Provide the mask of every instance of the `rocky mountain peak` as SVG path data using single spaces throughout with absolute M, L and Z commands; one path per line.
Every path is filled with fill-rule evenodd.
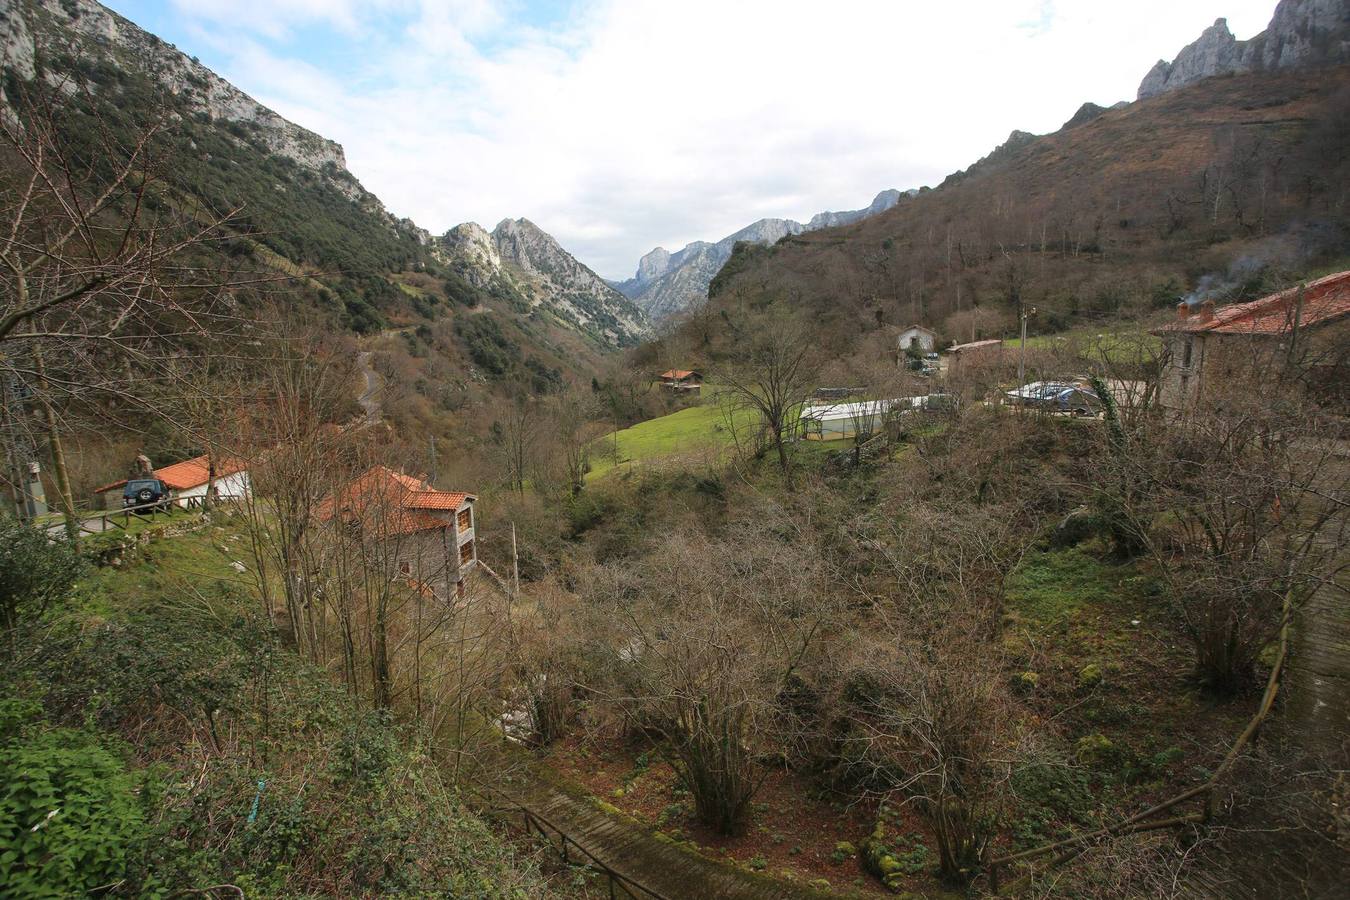
M 641 258 L 639 262 L 636 274 L 636 281 L 641 285 L 647 284 L 664 274 L 670 268 L 671 253 L 662 247 L 657 247 Z
M 468 222 L 456 226 L 448 231 L 441 240 L 446 249 L 459 255 L 470 263 L 470 272 L 480 272 L 486 275 L 498 272 L 502 265 L 501 257 L 492 234 L 475 222 Z
M 773 244 L 787 236 L 824 228 L 846 225 L 891 209 L 903 199 L 919 192 L 888 189 L 878 193 L 866 208 L 816 214 L 805 224 L 785 218 L 762 218 L 716 242 L 694 241 L 673 254 L 659 246 L 641 258 L 634 277 L 613 285 L 625 296 L 631 299 L 654 321 L 670 317 L 705 299 L 712 279 L 730 257 L 735 244 L 742 241 L 761 244 Z
M 1143 99 L 1185 86 L 1208 77 L 1254 71 L 1306 68 L 1350 62 L 1350 0 L 1281 0 L 1266 30 L 1247 41 L 1238 41 L 1229 29 L 1226 19 L 1220 17 L 1193 42 L 1182 49 L 1173 61 L 1160 60 L 1145 76 L 1138 89 L 1138 98 Z

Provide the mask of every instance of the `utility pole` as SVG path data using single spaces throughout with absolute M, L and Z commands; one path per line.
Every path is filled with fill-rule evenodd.
M 1027 322 L 1030 317 L 1036 314 L 1036 307 L 1024 308 L 1021 317 L 1021 339 L 1019 351 L 1018 376 L 1018 388 L 1019 390 L 1025 385 L 1025 354 L 1027 335 Z
M 41 470 L 34 444 L 22 426 L 25 416 L 24 401 L 33 395 L 16 375 L 0 382 L 0 413 L 2 417 L 4 449 L 8 466 L 15 511 L 20 520 L 32 522 L 47 512 L 45 493 L 41 479 Z

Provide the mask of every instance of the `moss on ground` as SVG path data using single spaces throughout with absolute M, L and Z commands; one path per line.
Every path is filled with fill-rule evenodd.
M 1104 563 L 1079 547 L 1030 554 L 1005 580 L 1005 596 L 1009 608 L 1020 618 L 1037 624 L 1048 625 L 1067 619 L 1083 606 L 1110 603 L 1122 597 L 1121 580 L 1134 573 L 1132 567 L 1117 567 Z

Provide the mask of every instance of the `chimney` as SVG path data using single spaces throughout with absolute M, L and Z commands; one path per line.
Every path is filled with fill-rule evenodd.
M 1206 323 L 1211 322 L 1214 318 L 1215 304 L 1213 300 L 1205 300 L 1200 304 L 1199 311 L 1199 315 L 1201 323 Z
M 1183 300 L 1176 305 L 1177 319 L 1180 321 L 1184 321 L 1189 318 L 1191 311 L 1190 305 L 1184 300 Z

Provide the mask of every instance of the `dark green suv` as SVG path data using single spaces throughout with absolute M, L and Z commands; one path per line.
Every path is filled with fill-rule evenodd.
M 152 508 L 166 512 L 172 504 L 172 495 L 168 487 L 158 479 L 141 478 L 129 480 L 124 487 L 123 508 Z

